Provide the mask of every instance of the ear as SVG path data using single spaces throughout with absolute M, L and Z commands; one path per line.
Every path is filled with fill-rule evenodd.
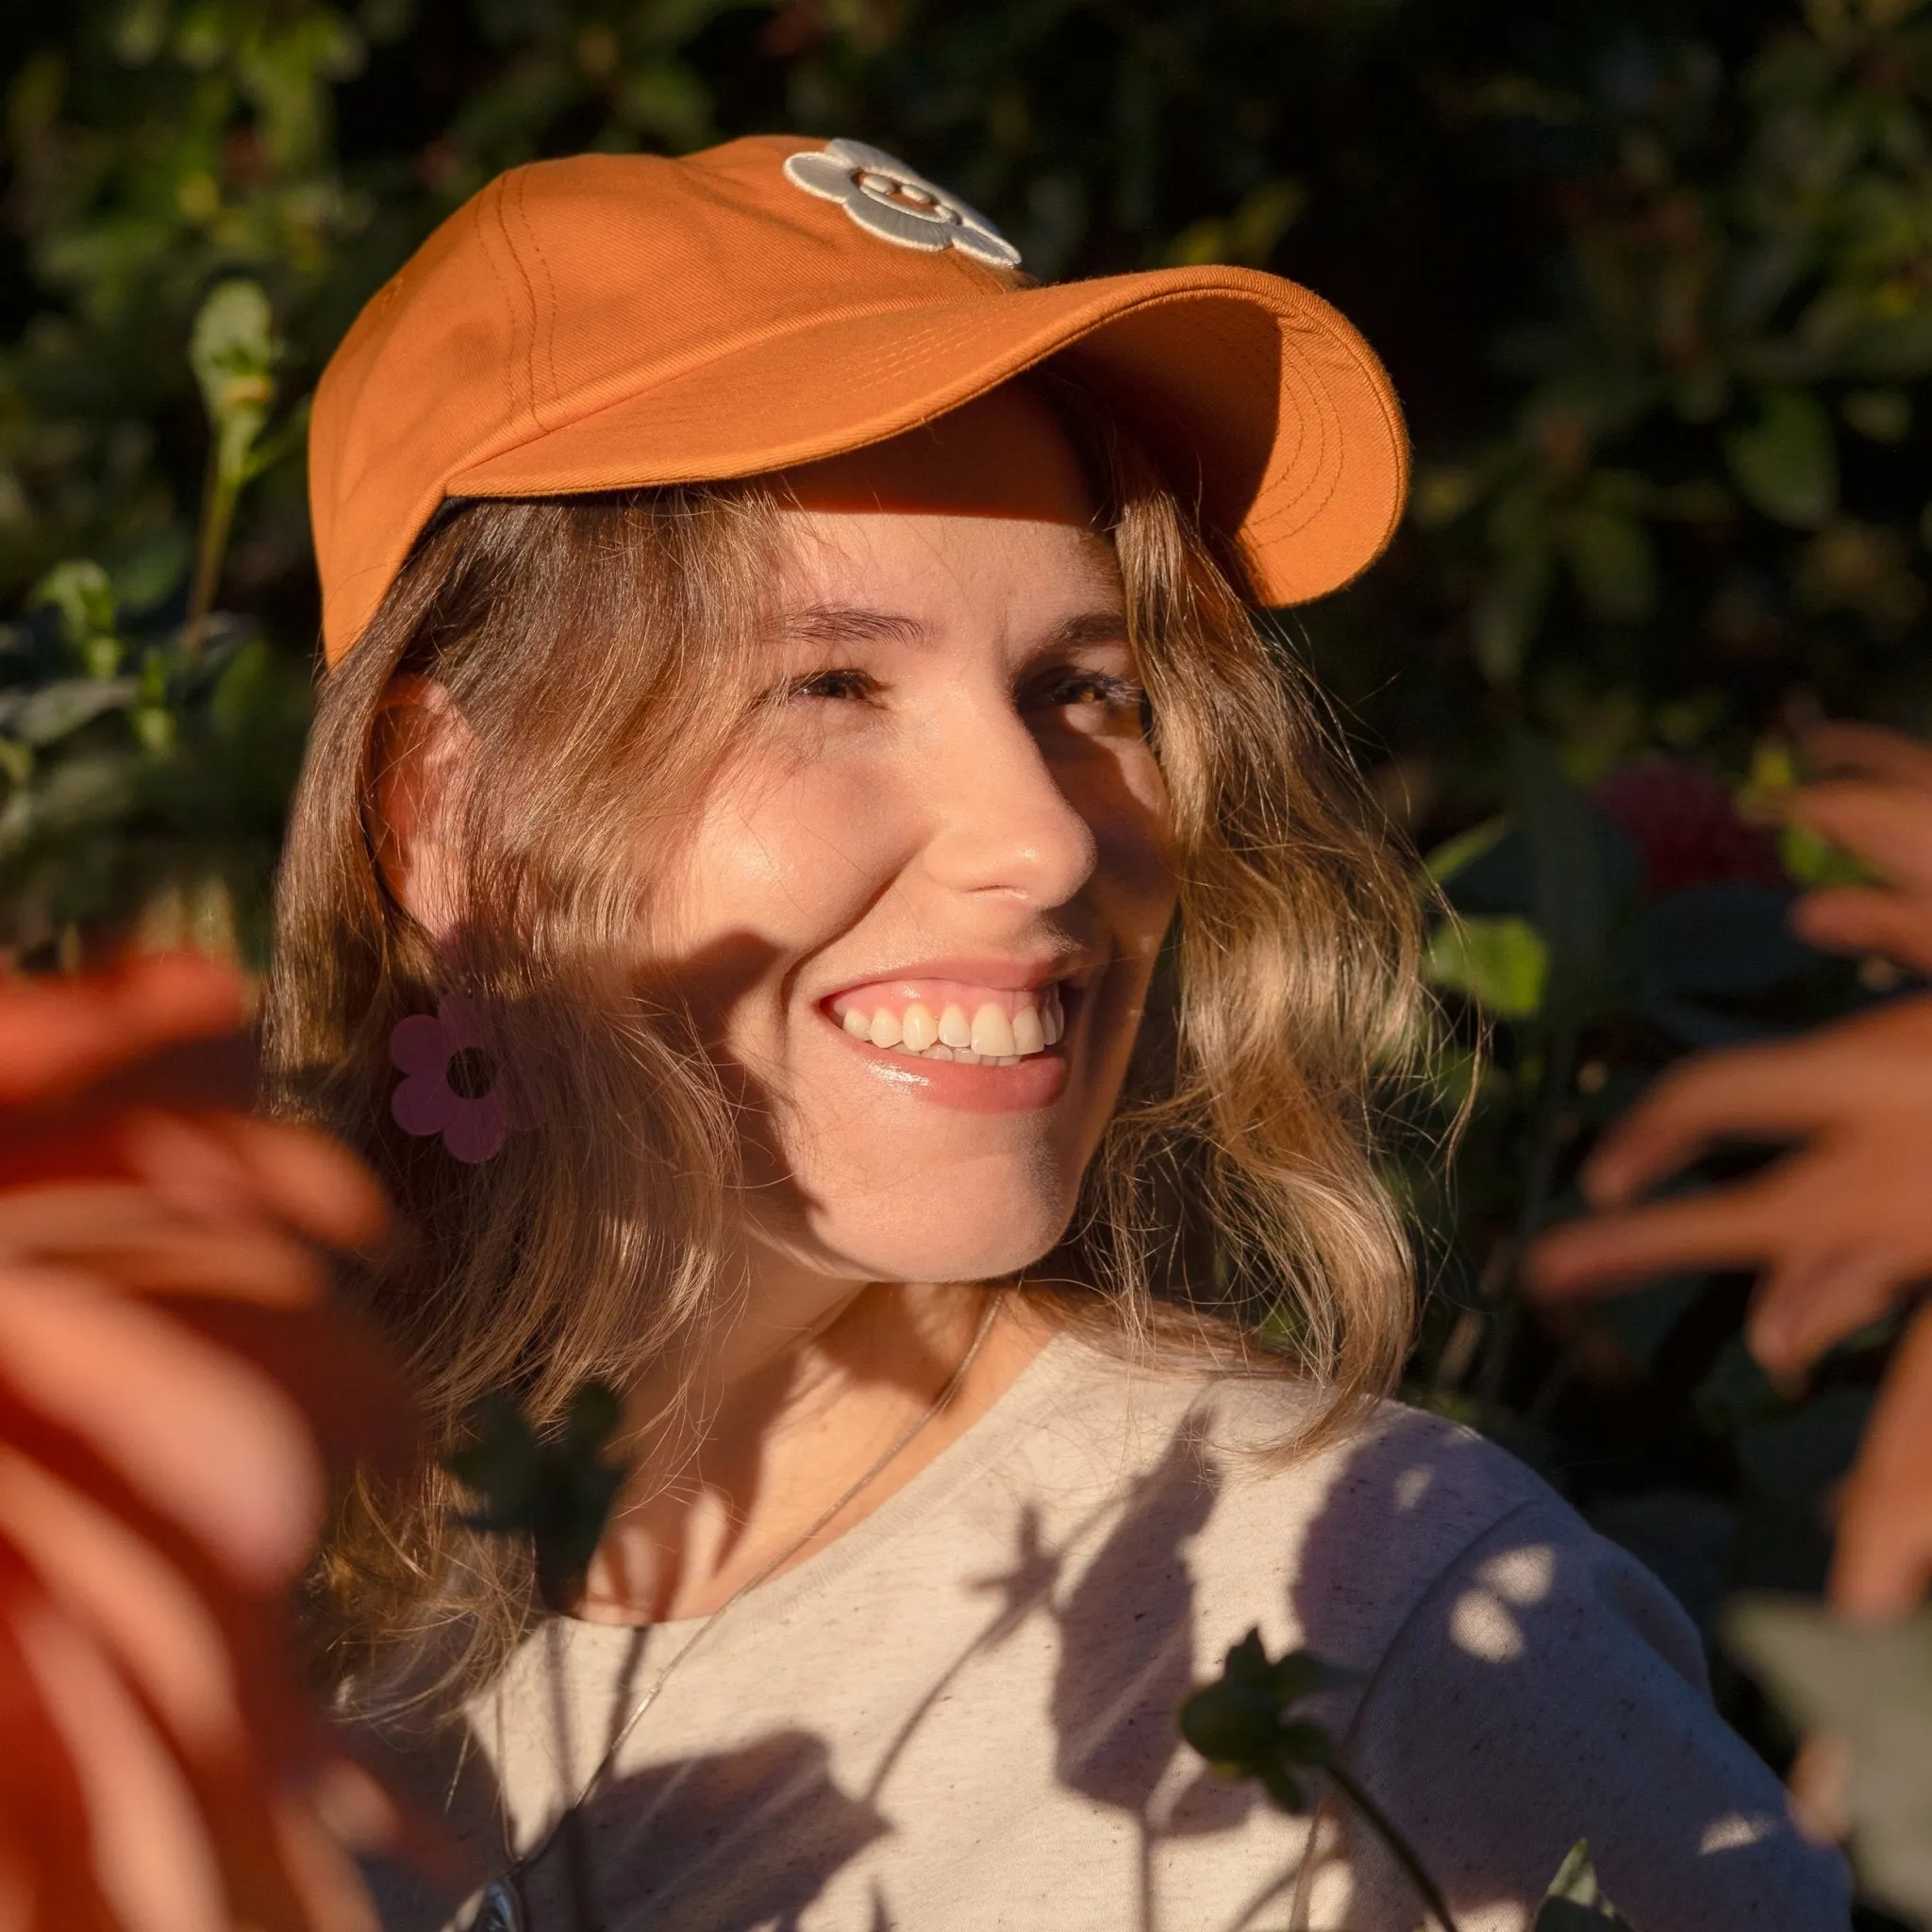
M 407 674 L 392 680 L 379 706 L 374 737 L 373 838 L 383 882 L 393 898 L 428 934 L 442 938 L 458 923 L 462 857 L 458 837 L 463 801 L 476 760 L 476 736 L 444 686 L 427 677 Z

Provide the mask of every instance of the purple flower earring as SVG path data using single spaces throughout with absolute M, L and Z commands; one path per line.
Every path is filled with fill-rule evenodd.
M 407 1075 L 391 1096 L 391 1114 L 406 1133 L 422 1138 L 440 1136 L 450 1156 L 472 1166 L 487 1161 L 501 1150 L 511 1124 L 502 1063 L 485 1045 L 475 1011 L 460 995 L 451 994 L 440 1001 L 436 1015 L 412 1015 L 400 1021 L 390 1035 L 391 1062 Z

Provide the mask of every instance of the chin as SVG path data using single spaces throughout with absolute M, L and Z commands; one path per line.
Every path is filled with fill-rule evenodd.
M 860 1225 L 823 1225 L 814 1229 L 815 1244 L 837 1258 L 835 1268 L 869 1280 L 917 1283 L 975 1282 L 1006 1278 L 1032 1265 L 1058 1244 L 1071 1218 L 1073 1201 L 1041 1201 L 1016 1214 L 1009 1200 L 998 1207 L 961 1201 L 914 1225 L 883 1227 L 869 1214 Z

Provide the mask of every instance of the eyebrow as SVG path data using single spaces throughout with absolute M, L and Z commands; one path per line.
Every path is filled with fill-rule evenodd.
M 874 642 L 919 644 L 930 641 L 930 626 L 918 618 L 862 607 L 834 604 L 814 604 L 786 613 L 782 625 L 783 638 L 789 642 L 821 646 L 831 644 Z M 1096 644 L 1127 641 L 1128 621 L 1124 611 L 1094 610 L 1070 616 L 1040 641 L 1042 650 L 1070 650 Z
M 826 644 L 884 641 L 912 644 L 925 641 L 930 628 L 921 620 L 880 610 L 846 605 L 815 604 L 786 613 L 782 627 L 786 641 L 808 644 Z

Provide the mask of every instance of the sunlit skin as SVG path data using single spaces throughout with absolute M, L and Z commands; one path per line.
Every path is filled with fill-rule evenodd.
M 1119 1091 L 1175 893 L 1166 857 L 1164 785 L 1147 738 L 1118 570 L 1074 458 L 1046 410 L 1011 388 L 890 444 L 792 473 L 772 602 L 769 704 L 734 762 L 710 786 L 643 943 L 649 972 L 670 977 L 699 1012 L 725 1077 L 745 1097 L 744 1309 L 701 1377 L 711 1409 L 700 1441 L 680 1446 L 672 1483 L 641 1482 L 593 1566 L 583 1614 L 624 1621 L 705 1614 L 774 1559 L 924 1410 L 966 1349 L 987 1301 L 970 1286 L 1014 1276 L 1057 1242 Z M 832 1004 L 857 988 L 901 1007 L 926 986 L 977 989 L 1014 1008 L 1060 991 L 1065 1037 L 1012 1065 L 942 1063 L 853 1039 Z M 980 1415 L 1040 1347 L 1044 1326 L 1011 1296 L 958 1397 L 817 1541 L 849 1527 Z M 391 880 L 432 924 L 451 916 L 425 789 L 390 797 Z M 404 733 L 424 767 L 461 768 L 447 722 Z M 417 722 L 447 718 L 435 693 L 401 691 Z

